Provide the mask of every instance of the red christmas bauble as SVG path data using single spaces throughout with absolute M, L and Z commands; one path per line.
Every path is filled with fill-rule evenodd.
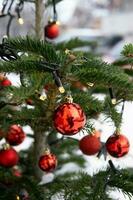
M 1 86 L 7 87 L 12 85 L 11 81 L 8 79 L 3 79 L 5 80 L 1 81 L 0 85 L 1 83 Z
M 50 24 L 46 25 L 45 30 L 45 36 L 50 39 L 54 39 L 54 38 L 58 37 L 59 33 L 59 25 L 55 23 L 57 22 L 51 22 L 53 23 L 48 23 Z
M 0 150 L 0 166 L 7 167 L 12 167 L 18 163 L 19 159 L 18 153 L 12 148 L 6 148 L 8 149 L 4 149 Z
M 34 104 L 33 100 L 29 98 L 29 99 L 26 100 L 26 103 L 29 105 L 34 105 Z
M 21 127 L 17 125 L 12 125 L 9 130 L 6 137 L 7 142 L 11 145 L 15 146 L 21 144 L 24 140 L 26 135 L 25 134 Z
M 47 154 L 42 155 L 39 160 L 38 164 L 41 170 L 42 170 L 46 172 L 50 172 L 54 170 L 56 168 L 57 164 L 57 159 L 55 155 L 50 153 L 45 153 Z
M 54 113 L 54 119 L 53 117 L 54 122 L 54 125 L 57 131 L 64 135 L 73 135 L 79 132 L 84 126 L 86 122 L 86 117 L 83 111 L 79 105 L 75 103 L 64 103 L 57 108 Z
M 109 154 L 112 156 L 117 158 L 122 157 L 126 154 L 128 153 L 130 144 L 129 143 L 128 139 L 123 135 L 118 135 L 114 134 L 110 136 L 106 142 L 106 148 Z
M 79 142 L 79 147 L 82 152 L 87 155 L 93 155 L 99 152 L 101 148 L 101 143 L 99 139 L 94 135 L 87 135 L 83 137 Z

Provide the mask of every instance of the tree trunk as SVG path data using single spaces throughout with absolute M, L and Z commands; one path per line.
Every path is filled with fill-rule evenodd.
M 39 180 L 41 180 L 43 173 L 38 166 L 38 162 L 40 157 L 44 152 L 47 147 L 46 140 L 46 135 L 44 131 L 40 129 L 40 127 L 36 125 L 36 127 L 34 127 L 34 164 L 34 171 L 35 177 Z M 40 39 L 44 38 L 44 31 L 43 16 L 45 8 L 45 4 L 47 0 L 35 0 L 35 31 L 36 37 Z
M 40 39 L 42 39 L 44 36 L 44 31 L 43 16 L 45 8 L 45 4 L 46 0 L 35 0 L 35 29 L 36 37 Z
M 44 172 L 41 170 L 40 169 L 38 165 L 38 163 L 40 156 L 44 154 L 44 152 L 48 146 L 47 147 L 46 140 L 46 133 L 41 130 L 40 131 L 38 126 L 33 130 L 35 131 L 34 134 L 34 173 L 36 178 L 40 181 Z

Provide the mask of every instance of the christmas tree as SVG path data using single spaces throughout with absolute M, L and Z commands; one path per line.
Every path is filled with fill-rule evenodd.
M 19 200 L 53 199 L 80 200 L 82 199 L 103 200 L 111 199 L 109 193 L 114 187 L 121 190 L 131 198 L 133 193 L 132 173 L 128 170 L 117 170 L 110 158 L 108 168 L 99 172 L 92 177 L 84 171 L 85 161 L 83 154 L 90 156 L 95 156 L 99 157 L 107 153 L 118 159 L 128 153 L 129 149 L 129 142 L 126 136 L 122 135 L 120 130 L 125 101 L 133 101 L 132 65 L 133 49 L 132 44 L 125 45 L 122 54 L 122 58 L 111 64 L 103 62 L 101 58 L 87 52 L 74 51 L 74 48 L 86 45 L 94 46 L 94 43 L 81 41 L 77 39 L 74 39 L 64 43 L 55 44 L 41 39 L 42 35 L 42 10 L 43 0 L 36 1 L 36 37 L 30 36 L 4 39 L 0 47 L 0 56 L 2 59 L 0 62 L 0 87 L 1 85 L 0 104 L 1 113 L 0 116 L 0 135 L 1 139 L 5 138 L 5 142 L 0 151 L 0 200 L 8 199 Z M 100 133 L 95 128 L 90 120 L 97 117 L 102 113 L 115 124 L 116 130 L 114 134 L 110 136 L 105 144 L 100 141 Z M 58 173 L 66 163 L 74 162 L 83 170 L 77 173 L 69 171 L 66 173 Z M 31 137 L 33 142 L 29 149 L 24 151 L 16 152 L 14 147 L 20 144 L 24 141 L 25 137 Z M 19 86 L 14 86 L 4 73 L 14 73 L 19 76 L 20 82 Z M 50 172 L 55 174 L 52 181 L 46 183 L 41 179 Z M 24 132 L 23 126 L 27 125 L 34 131 L 32 135 Z M 93 95 L 100 93 L 105 95 L 104 100 L 100 100 Z M 83 135 L 80 141 L 74 138 L 73 135 L 78 135 L 79 133 Z M 119 113 L 117 107 L 122 104 L 122 109 Z M 51 32 L 47 31 L 48 36 L 51 38 Z M 80 148 L 82 155 L 77 153 Z

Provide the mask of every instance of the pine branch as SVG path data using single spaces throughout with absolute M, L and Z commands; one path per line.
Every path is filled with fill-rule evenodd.
M 56 49 L 57 50 L 61 50 L 59 51 L 64 50 L 68 49 L 71 50 L 78 47 L 88 46 L 92 47 L 96 47 L 97 43 L 96 45 L 96 42 L 92 41 L 94 42 L 88 41 L 83 41 L 78 38 L 73 38 L 75 39 L 72 39 L 67 42 L 62 42 L 55 45 L 54 45 Z
M 116 89 L 123 90 L 123 91 L 125 90 L 128 95 L 128 92 L 132 93 L 133 83 L 129 80 L 129 76 L 126 74 L 125 74 L 123 70 L 116 66 L 110 65 L 101 61 L 102 60 L 96 59 L 91 59 L 81 65 L 77 66 L 73 65 L 72 68 L 72 73 L 83 83 L 91 82 L 96 84 L 97 85 L 107 87 L 112 87 Z
M 83 92 L 81 90 L 80 93 L 74 93 L 73 96 L 74 102 L 80 104 L 87 116 L 89 116 L 94 113 L 99 113 L 103 111 L 103 106 L 102 102 L 97 99 L 91 95 L 87 92 Z
M 133 58 L 131 57 L 132 58 L 128 57 L 124 57 L 120 59 L 115 61 L 113 64 L 119 66 L 123 66 L 123 68 L 131 68 L 131 65 L 133 65 Z
M 48 63 L 43 61 L 37 60 L 33 60 L 25 58 L 17 60 L 14 61 L 6 62 L 0 62 L 0 71 L 3 72 L 14 72 L 19 73 L 21 72 L 30 73 L 34 71 L 47 72 L 53 72 L 51 71 L 56 70 L 58 69 L 58 65 L 52 63 Z
M 121 113 L 118 112 L 116 108 L 116 105 L 113 105 L 110 98 L 108 97 L 107 96 L 104 102 L 104 110 L 103 108 L 104 112 L 104 113 L 107 117 L 111 118 L 114 123 L 116 128 L 119 128 L 122 122 L 122 120 Z
M 60 63 L 60 61 L 59 57 L 56 53 L 54 48 L 53 47 L 53 46 L 46 42 L 42 41 L 40 41 L 40 40 L 36 38 L 32 38 L 28 36 L 26 38 L 18 37 L 14 39 L 10 39 L 7 41 L 9 46 L 13 49 L 14 49 L 19 52 L 27 52 L 31 53 L 36 54 L 40 57 L 42 56 L 44 58 L 50 63 L 52 62 L 55 63 Z
M 129 196 L 130 197 L 128 198 L 133 197 L 133 184 L 132 182 L 133 174 L 131 173 L 127 170 L 123 170 L 119 171 L 119 173 L 114 174 L 111 176 L 110 177 L 109 182 L 108 180 L 108 185 L 112 187 L 115 187 L 122 190 L 123 193 Z
M 108 196 L 104 191 L 103 186 L 103 175 L 102 178 L 98 178 L 97 183 L 99 183 L 100 184 L 96 185 L 96 181 L 90 176 L 86 173 L 80 172 L 78 174 L 76 173 L 68 173 L 62 176 L 58 176 L 54 181 L 52 184 L 47 184 L 46 186 L 51 189 L 49 190 L 51 191 L 49 195 L 51 197 L 57 193 L 59 196 L 58 197 L 59 199 L 62 195 L 65 199 L 66 200 L 70 200 L 68 199 L 74 200 L 78 199 L 79 200 L 83 199 L 86 200 L 90 199 L 91 200 L 98 200 L 96 199 L 103 200 L 111 200 Z M 58 190 L 58 193 L 57 192 Z
M 133 57 L 133 44 L 130 43 L 130 44 L 125 45 L 121 53 L 123 56 L 128 57 Z

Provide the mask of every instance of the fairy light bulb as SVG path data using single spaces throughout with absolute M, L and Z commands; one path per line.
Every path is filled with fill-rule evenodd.
M 17 194 L 16 199 L 16 200 L 20 200 L 20 198 Z
M 23 18 L 19 17 L 21 18 L 18 18 L 18 23 L 21 25 L 25 24 L 24 23 L 24 22 Z
M 115 105 L 117 103 L 116 98 L 112 98 L 114 99 L 111 99 L 112 104 Z
M 62 92 L 62 95 L 65 91 L 64 87 L 62 86 L 58 88 L 61 94 Z
M 60 21 L 56 21 L 56 24 L 60 26 L 61 25 Z

